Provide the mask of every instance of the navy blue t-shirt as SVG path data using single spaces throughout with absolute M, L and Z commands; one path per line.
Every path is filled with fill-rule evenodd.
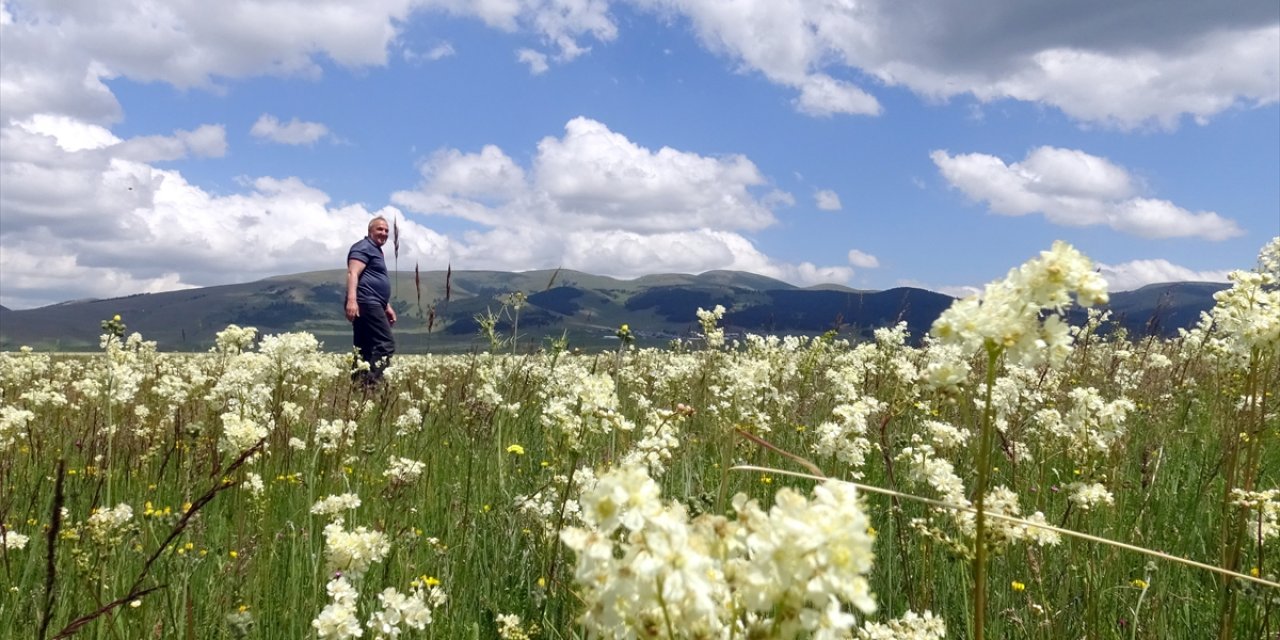
M 391 286 L 382 249 L 375 244 L 369 237 L 365 237 L 350 248 L 348 255 L 348 260 L 358 260 L 366 265 L 359 278 L 357 285 L 357 303 L 363 305 L 371 305 L 384 306 L 389 303 L 391 292 Z

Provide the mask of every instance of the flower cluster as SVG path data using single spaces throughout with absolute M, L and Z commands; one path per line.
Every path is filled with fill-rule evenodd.
M 243 328 L 232 323 L 216 334 L 214 352 L 225 355 L 235 355 L 250 349 L 257 335 L 257 329 L 252 327 Z
M 1114 505 L 1114 496 L 1101 483 L 1073 483 L 1067 486 L 1071 493 L 1069 497 L 1070 501 L 1085 511 L 1089 511 L 1102 504 Z
M 417 588 L 405 595 L 392 587 L 388 587 L 378 594 L 380 609 L 371 615 L 367 625 L 374 633 L 374 638 L 397 638 L 407 629 L 423 631 L 433 620 L 432 610 L 445 602 L 445 593 L 437 587 L 433 586 L 427 589 Z
M 390 543 L 385 534 L 359 526 L 351 531 L 345 530 L 343 520 L 338 519 L 324 527 L 328 571 L 340 572 L 357 581 L 368 569 L 371 565 L 384 559 L 390 551 Z
M 345 493 L 343 494 L 327 496 L 314 504 L 310 509 L 310 513 L 318 515 L 331 516 L 347 511 L 356 509 L 361 505 L 361 501 L 358 495 L 353 493 Z
M 1033 416 L 1036 427 L 1046 435 L 1060 440 L 1067 455 L 1076 460 L 1085 460 L 1092 454 L 1109 452 L 1125 433 L 1127 417 L 1135 408 L 1134 402 L 1124 397 L 1109 401 L 1103 398 L 1100 391 L 1092 387 L 1080 387 L 1068 391 L 1070 405 L 1065 414 L 1054 408 L 1041 409 Z
M 25 548 L 29 540 L 28 536 L 6 529 L 0 529 L 0 547 L 6 550 L 21 550 Z
M 858 632 L 858 640 L 946 640 L 946 626 L 944 620 L 934 615 L 929 611 L 925 611 L 923 615 L 908 610 L 903 616 L 884 623 L 877 623 L 867 622 Z
M 1232 502 L 1236 505 L 1245 509 L 1258 512 L 1256 518 L 1258 535 L 1261 540 L 1268 540 L 1274 538 L 1280 538 L 1280 489 L 1273 489 L 1265 491 L 1247 491 L 1240 489 L 1232 489 Z
M 587 526 L 565 528 L 560 537 L 576 554 L 575 579 L 587 608 L 581 621 L 591 633 L 608 638 L 635 637 L 641 629 L 660 630 L 674 637 L 676 628 L 689 637 L 751 636 L 769 632 L 783 638 L 807 633 L 813 637 L 838 637 L 851 633 L 857 620 L 851 610 L 869 613 L 876 607 L 865 576 L 871 570 L 873 537 L 852 485 L 831 480 L 816 487 L 812 501 L 789 489 L 782 489 L 768 512 L 742 494 L 734 497 L 735 519 L 706 514 L 690 520 L 682 504 L 662 502 L 658 487 L 641 466 L 626 466 L 604 473 L 594 486 L 582 491 L 582 514 Z
M 941 341 L 962 345 L 970 353 L 986 349 L 1003 350 L 1013 362 L 1036 364 L 1042 362 L 1060 363 L 1071 352 L 1072 338 L 1069 327 L 1060 315 L 1070 303 L 1073 294 L 1081 305 L 1090 306 L 1107 303 L 1106 281 L 1094 270 L 1090 261 L 1070 245 L 1059 241 L 1040 256 L 1009 272 L 1004 280 L 987 284 L 982 295 L 956 301 L 933 323 L 932 334 Z M 1053 311 L 1041 322 L 1041 314 L 1045 308 Z
M 331 600 L 311 623 L 320 639 L 344 640 L 361 637 L 363 633 L 357 614 L 356 602 L 359 594 L 345 576 L 337 575 L 326 586 L 326 590 Z
M 129 504 L 119 503 L 116 507 L 96 510 L 90 515 L 86 523 L 88 532 L 92 540 L 101 544 L 112 544 L 118 541 L 123 529 L 133 519 L 133 511 Z
M 8 405 L 0 406 L 0 452 L 4 451 L 18 439 L 24 435 L 28 424 L 35 418 L 35 414 L 31 411 Z
M 725 336 L 723 328 L 719 327 L 718 323 L 724 316 L 726 309 L 721 305 L 716 305 L 712 310 L 705 310 L 700 307 L 696 310 L 696 315 L 702 328 L 707 347 L 714 349 L 724 346 L 725 342 Z
M 228 412 L 221 415 L 222 428 L 222 437 L 219 441 L 219 449 L 222 453 L 234 456 L 254 446 L 260 440 L 268 435 L 269 429 L 253 419 L 234 412 Z
M 340 418 L 330 420 L 320 419 L 316 427 L 315 432 L 317 444 L 322 451 L 333 452 L 341 448 L 350 447 L 353 443 L 358 424 L 353 420 L 344 420 Z
M 401 485 L 411 484 L 420 477 L 425 468 L 425 463 L 407 458 L 393 456 L 390 458 L 388 468 L 384 471 L 383 475 L 389 479 L 392 484 Z
M 630 431 L 635 427 L 620 411 L 614 378 L 603 373 L 594 373 L 581 365 L 566 365 L 557 369 L 557 375 L 549 379 L 543 394 L 544 404 L 540 421 L 545 428 L 564 437 L 567 445 L 574 449 L 580 447 L 584 437 L 590 434 L 605 434 L 615 430 Z

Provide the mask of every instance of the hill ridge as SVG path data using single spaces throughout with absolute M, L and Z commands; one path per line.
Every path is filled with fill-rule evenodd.
M 933 321 L 955 298 L 917 287 L 896 287 L 880 291 L 857 290 L 837 285 L 797 286 L 754 273 L 722 270 L 695 274 L 651 274 L 628 280 L 565 269 L 545 269 L 520 272 L 473 270 L 419 272 L 402 271 L 393 272 L 393 299 L 401 321 L 395 330 L 401 353 L 488 348 L 478 340 L 478 316 L 495 315 L 498 331 L 507 336 L 518 326 L 520 344 L 530 348 L 552 338 L 567 337 L 571 345 L 586 348 L 616 347 L 615 330 L 626 322 L 643 346 L 656 346 L 697 332 L 696 309 L 724 305 L 727 310 L 722 324 L 731 332 L 817 335 L 831 330 L 850 339 L 869 337 L 874 329 L 904 321 L 915 339 L 924 335 Z M 315 334 L 331 351 L 346 351 L 350 342 L 350 328 L 342 312 L 346 271 L 336 269 L 270 276 L 256 281 L 91 300 L 71 301 L 28 310 L 5 309 L 0 329 L 0 351 L 26 346 L 44 350 L 97 350 L 100 322 L 119 313 L 128 327 L 165 350 L 207 350 L 217 332 L 231 324 L 257 327 L 262 335 L 304 330 Z M 1226 286 L 1213 283 L 1173 283 L 1113 294 L 1110 308 L 1133 335 L 1151 330 L 1167 334 L 1194 323 L 1200 312 L 1213 306 L 1212 294 Z M 519 311 L 505 302 L 505 293 L 525 292 L 526 298 Z

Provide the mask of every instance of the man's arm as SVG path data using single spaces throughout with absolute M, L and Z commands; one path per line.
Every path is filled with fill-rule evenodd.
M 390 325 L 394 326 L 397 321 L 397 317 L 390 303 L 388 303 L 385 309 L 388 320 Z
M 349 322 L 353 322 L 355 318 L 359 316 L 359 307 L 357 301 L 357 287 L 359 278 L 367 264 L 358 260 L 349 258 L 347 268 L 347 290 L 345 306 L 345 315 Z

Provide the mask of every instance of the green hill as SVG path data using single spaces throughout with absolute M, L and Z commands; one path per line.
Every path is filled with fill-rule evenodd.
M 868 337 L 874 329 L 905 321 L 913 336 L 923 336 L 934 319 L 954 300 L 949 296 L 920 289 L 900 288 L 883 291 L 859 291 L 835 285 L 801 288 L 749 272 L 713 271 L 698 275 L 660 274 L 625 280 L 567 270 L 545 270 L 516 273 L 491 271 L 422 272 L 415 286 L 414 272 L 393 273 L 394 306 L 401 317 L 395 332 L 401 353 L 465 350 L 489 346 L 478 336 L 480 316 L 495 315 L 497 332 L 508 337 L 518 328 L 519 348 L 530 348 L 550 338 L 567 337 L 572 346 L 589 349 L 615 346 L 617 327 L 626 322 L 642 345 L 658 345 L 697 333 L 696 309 L 722 305 L 728 310 L 722 324 L 729 333 L 818 334 L 833 330 L 848 338 Z M 274 277 L 254 282 L 96 300 L 68 302 L 30 310 L 0 309 L 0 350 L 12 350 L 24 345 L 43 350 L 88 351 L 97 350 L 101 321 L 119 313 L 128 327 L 167 350 L 208 350 L 216 333 L 230 324 L 255 327 L 263 334 L 305 330 L 314 334 L 332 351 L 348 350 L 351 330 L 343 314 L 345 271 L 331 270 Z M 1168 334 L 1195 322 L 1200 312 L 1213 306 L 1212 294 L 1226 285 L 1207 283 L 1173 283 L 1113 294 L 1111 306 L 1117 320 L 1131 332 Z M 526 297 L 517 314 L 507 294 L 522 292 Z

